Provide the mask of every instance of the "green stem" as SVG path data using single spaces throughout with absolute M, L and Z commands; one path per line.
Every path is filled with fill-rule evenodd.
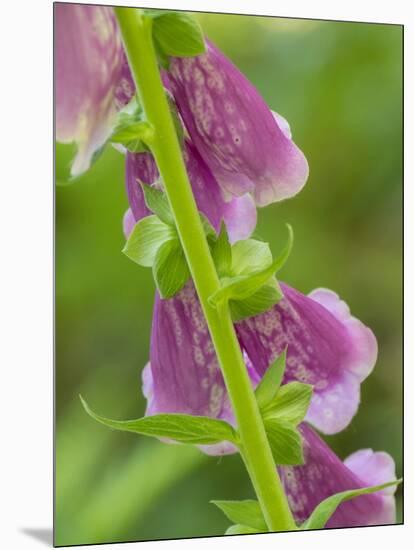
M 193 280 L 203 309 L 222 371 L 237 423 L 241 441 L 241 451 L 270 531 L 291 530 L 296 528 L 273 458 L 262 420 L 235 332 L 227 303 L 217 310 L 208 304 L 208 298 L 221 287 L 205 236 L 184 163 L 181 150 L 160 75 L 152 39 L 152 21 L 139 10 L 117 7 L 115 11 L 119 24 L 132 73 L 148 122 L 153 126 L 154 134 L 150 146 L 160 172 Z

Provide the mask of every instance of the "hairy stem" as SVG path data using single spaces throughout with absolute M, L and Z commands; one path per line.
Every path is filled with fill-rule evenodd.
M 160 75 L 152 38 L 152 21 L 139 10 L 119 7 L 115 11 L 120 27 L 129 63 L 145 114 L 154 131 L 150 146 L 160 172 L 192 277 L 198 294 L 222 371 L 237 423 L 241 441 L 241 451 L 268 526 L 270 531 L 292 530 L 296 528 L 289 506 L 278 475 L 261 417 L 234 328 L 227 303 L 217 310 L 208 304 L 208 298 L 221 287 L 205 236 L 186 170 L 182 154 Z

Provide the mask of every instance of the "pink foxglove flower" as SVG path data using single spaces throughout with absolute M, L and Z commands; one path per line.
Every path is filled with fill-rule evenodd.
M 279 468 L 280 475 L 286 492 L 291 509 L 297 522 L 302 523 L 308 518 L 314 509 L 321 501 L 338 492 L 365 487 L 379 485 L 396 479 L 394 461 L 386 452 L 374 452 L 370 449 L 365 449 L 355 452 L 342 462 L 322 439 L 306 424 L 302 424 L 300 428 L 303 438 L 305 463 L 300 466 L 289 467 L 285 466 Z M 329 528 L 392 524 L 396 522 L 395 501 L 394 494 L 396 487 L 392 486 L 376 493 L 360 496 L 341 504 L 325 526 Z
M 211 42 L 207 41 L 205 53 L 196 57 L 184 58 L 172 58 L 168 76 L 168 85 L 172 92 L 182 118 L 194 144 L 213 173 L 223 190 L 230 196 L 238 196 L 250 192 L 260 207 L 292 196 L 300 191 L 308 178 L 308 164 L 304 155 L 292 141 L 289 128 L 284 119 L 272 113 L 258 92 L 248 80 Z
M 317 289 L 306 296 L 282 283 L 283 299 L 269 310 L 261 314 L 238 323 L 237 330 L 240 341 L 259 374 L 263 375 L 266 369 L 281 352 L 288 346 L 287 361 L 284 382 L 295 380 L 313 385 L 314 391 L 311 405 L 308 411 L 307 420 L 324 433 L 331 434 L 341 431 L 348 425 L 358 409 L 360 398 L 360 384 L 372 371 L 377 359 L 377 342 L 372 331 L 352 315 L 347 305 L 332 291 L 325 289 Z
M 56 40 L 55 45 L 56 61 L 56 140 L 65 143 L 76 142 L 78 149 L 71 170 L 72 175 L 76 176 L 88 169 L 94 154 L 102 147 L 110 134 L 116 117 L 115 94 L 121 76 L 123 49 L 114 14 L 111 7 L 59 3 L 55 5 Z

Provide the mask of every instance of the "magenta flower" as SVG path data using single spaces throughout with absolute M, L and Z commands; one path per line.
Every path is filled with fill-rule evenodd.
M 180 113 L 193 142 L 224 191 L 231 196 L 239 196 L 250 191 L 259 207 L 293 196 L 301 190 L 308 177 L 308 165 L 304 155 L 291 140 L 290 131 L 284 119 L 272 113 L 254 87 L 244 76 L 211 42 L 207 41 L 207 52 L 199 56 L 188 58 L 172 58 L 168 76 L 168 86 L 173 94 Z
M 235 197 L 228 202 L 224 201 L 219 185 L 207 166 L 190 140 L 186 140 L 183 153 L 189 177 L 198 208 L 208 219 L 217 232 L 223 219 L 225 221 L 231 242 L 248 237 L 255 228 L 257 216 L 254 203 L 250 196 Z M 131 209 L 136 222 L 150 213 L 145 205 L 140 182 L 152 184 L 158 180 L 159 174 L 153 157 L 147 153 L 128 154 L 126 161 L 126 175 L 127 193 Z
M 360 398 L 360 384 L 372 371 L 377 359 L 377 342 L 371 330 L 351 315 L 348 307 L 333 291 L 318 288 L 306 296 L 282 283 L 281 287 L 285 298 L 271 309 L 258 316 L 247 319 L 237 325 L 237 333 L 242 345 L 261 377 L 267 368 L 280 353 L 288 346 L 287 363 L 284 382 L 295 380 L 313 385 L 314 390 L 313 398 L 306 419 L 324 433 L 331 434 L 341 431 L 348 425 L 358 409 Z
M 77 142 L 78 151 L 70 172 L 74 176 L 78 175 L 89 168 L 93 155 L 105 142 L 110 134 L 115 120 L 116 110 L 114 99 L 121 73 L 123 52 L 121 40 L 112 8 L 107 7 L 58 3 L 55 7 L 56 39 L 55 47 L 56 57 L 56 137 L 58 141 L 65 143 Z
M 374 452 L 370 449 L 365 449 L 355 452 L 342 462 L 312 429 L 304 423 L 300 428 L 303 438 L 305 463 L 300 466 L 289 467 L 283 466 L 279 470 L 292 512 L 296 520 L 299 524 L 304 522 L 319 503 L 328 497 L 338 492 L 365 487 L 379 485 L 396 479 L 394 461 L 386 452 Z M 331 528 L 391 524 L 396 522 L 394 492 L 397 487 L 393 486 L 373 494 L 363 495 L 341 504 L 325 526 Z
M 370 329 L 351 316 L 347 307 L 334 292 L 326 290 L 316 290 L 308 297 L 281 283 L 284 298 L 269 311 L 243 321 L 237 324 L 238 337 L 248 359 L 248 366 L 254 386 L 273 360 L 288 346 L 287 365 L 283 382 L 297 381 L 312 384 L 314 392 L 306 420 L 325 433 L 335 433 L 346 427 L 359 406 L 359 383 L 369 374 L 375 363 L 377 352 L 376 340 Z M 221 417 L 226 414 L 227 398 L 211 340 L 193 285 L 189 284 L 171 300 L 155 300 L 150 356 L 151 374 L 154 380 L 153 397 L 158 412 L 174 412 Z M 150 380 L 150 374 L 146 372 L 146 382 Z M 184 344 L 182 339 L 184 334 L 188 335 Z
M 210 416 L 224 420 L 234 425 L 235 421 L 209 333 L 193 284 L 189 282 L 183 290 L 172 299 L 162 300 L 157 296 L 155 301 L 149 362 L 143 372 L 143 392 L 147 400 L 146 415 L 171 412 Z M 300 427 L 304 443 L 304 464 L 300 466 L 280 466 L 279 470 L 294 516 L 298 523 L 302 523 L 322 500 L 337 492 L 384 483 L 395 479 L 395 468 L 392 458 L 384 452 L 373 453 L 370 449 L 358 451 L 342 462 L 305 422 Z M 313 300 L 282 284 L 285 297 L 279 307 L 281 312 L 290 312 L 273 330 L 279 329 L 279 339 L 272 333 L 276 341 L 284 347 L 286 336 L 280 336 L 286 330 L 293 353 L 287 357 L 295 358 L 301 346 L 304 329 L 315 339 L 314 345 L 328 349 L 330 339 L 335 353 L 348 355 L 346 347 L 338 347 L 337 342 L 344 334 L 341 323 L 326 323 L 334 315 L 315 301 L 317 314 L 299 317 L 300 313 L 313 308 Z M 387 489 L 374 494 L 362 496 L 340 505 L 326 527 L 338 527 L 395 523 L 394 489 Z M 348 360 L 336 359 L 328 373 L 323 354 L 319 365 L 316 355 L 312 355 L 312 361 L 307 364 L 307 371 L 316 387 L 321 380 L 335 380 L 334 374 L 349 367 Z M 334 415 L 342 415 L 344 407 L 340 400 L 347 397 L 338 393 L 333 382 L 326 387 L 325 400 L 329 400 L 329 386 L 332 392 L 331 405 Z M 206 454 L 219 455 L 235 453 L 237 449 L 227 441 L 216 445 L 199 446 Z M 246 364 L 253 388 L 257 385 L 261 377 L 255 363 L 245 351 Z M 316 412 L 321 401 L 316 389 L 306 420 L 315 424 L 321 420 Z M 302 380 L 302 375 L 295 370 L 296 362 L 290 361 L 284 382 L 296 379 Z M 350 320 L 349 312 L 334 293 L 323 291 L 345 310 Z M 373 339 L 372 332 L 355 319 L 350 323 L 357 325 L 363 335 L 367 330 Z M 301 309 L 295 305 L 295 315 L 290 311 L 294 302 L 305 302 Z
M 169 71 L 163 71 L 164 86 L 172 93 L 180 114 L 193 143 L 213 174 L 227 197 L 238 196 L 251 193 L 259 207 L 297 194 L 306 182 L 308 175 L 308 164 L 304 155 L 292 141 L 289 124 L 282 116 L 272 112 L 254 87 L 246 78 L 211 42 L 206 41 L 207 52 L 196 57 L 172 58 Z M 118 107 L 122 107 L 132 98 L 134 87 L 132 76 L 125 58 L 122 67 L 122 83 L 117 90 Z

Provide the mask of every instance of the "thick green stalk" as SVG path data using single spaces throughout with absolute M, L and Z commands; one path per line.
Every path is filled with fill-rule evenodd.
M 193 280 L 204 312 L 223 374 L 236 419 L 241 441 L 241 451 L 270 531 L 291 530 L 296 528 L 289 506 L 278 475 L 261 417 L 235 332 L 228 305 L 216 309 L 209 305 L 208 298 L 221 287 L 207 242 L 193 195 L 159 71 L 152 39 L 152 21 L 139 10 L 128 8 L 115 8 L 129 62 L 147 120 L 153 126 L 154 134 L 149 144 L 160 172 Z

